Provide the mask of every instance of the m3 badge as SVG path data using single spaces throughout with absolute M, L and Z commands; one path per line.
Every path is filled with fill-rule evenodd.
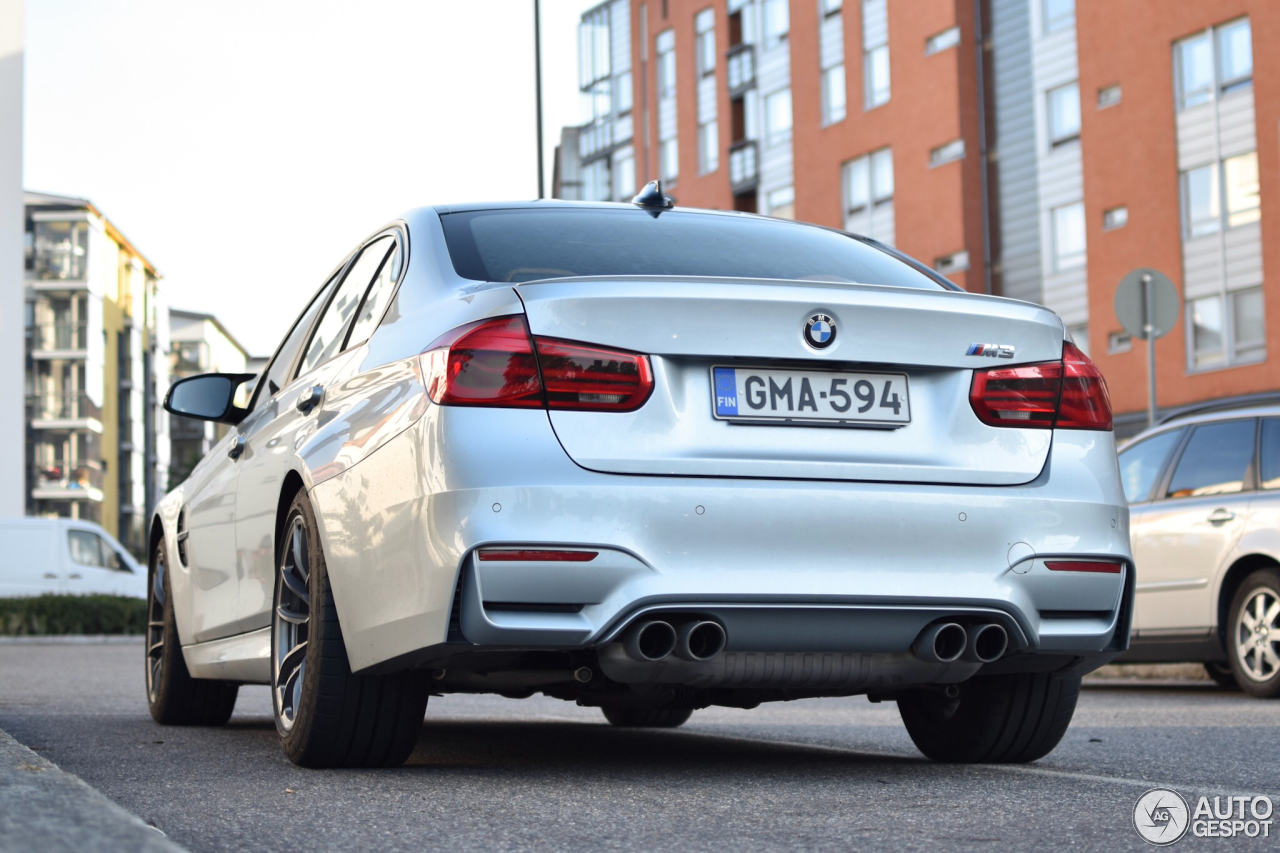
M 966 355 L 973 356 L 981 356 L 994 358 L 1013 359 L 1015 354 L 1015 347 L 1008 345 L 973 343 L 967 350 Z

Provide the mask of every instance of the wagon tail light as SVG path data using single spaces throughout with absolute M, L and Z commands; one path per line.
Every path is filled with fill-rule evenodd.
M 584 411 L 627 412 L 640 408 L 652 393 L 653 379 L 647 355 L 531 335 L 522 316 L 508 316 L 481 321 L 452 330 L 429 346 L 421 356 L 424 380 L 430 398 L 439 405 L 535 408 Z
M 975 371 L 970 393 L 971 406 L 980 420 L 988 425 L 1001 427 L 1079 429 L 1108 431 L 1112 429 L 1112 410 L 1104 379 L 1092 361 L 1070 342 L 1064 344 L 1062 360 L 1022 366 Z

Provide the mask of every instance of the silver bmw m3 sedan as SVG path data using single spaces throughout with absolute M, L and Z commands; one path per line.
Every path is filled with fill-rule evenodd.
M 895 703 L 922 753 L 942 762 L 1022 762 L 1047 755 L 1068 728 L 1083 675 L 1127 648 L 1134 589 L 1127 516 L 1103 379 L 1051 311 L 1028 303 L 967 293 L 894 249 L 835 230 L 737 213 L 674 209 L 653 184 L 632 205 L 541 202 L 416 209 L 360 243 L 308 301 L 261 376 L 209 374 L 175 382 L 164 401 L 171 413 L 229 424 L 224 438 L 159 506 L 150 526 L 150 623 L 145 666 L 151 713 L 159 723 L 213 725 L 228 721 L 241 683 L 270 684 L 280 740 L 289 759 L 308 767 L 402 764 L 419 740 L 428 696 L 464 692 L 551 696 L 598 708 L 613 726 L 678 727 L 698 708 L 860 694 Z

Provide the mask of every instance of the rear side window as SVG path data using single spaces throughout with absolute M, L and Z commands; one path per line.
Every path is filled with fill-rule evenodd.
M 1261 440 L 1260 478 L 1262 489 L 1280 489 L 1280 418 L 1267 418 L 1262 421 Z
M 368 245 L 362 252 L 345 277 L 317 325 L 299 371 L 299 376 L 340 353 L 349 321 L 363 297 L 369 284 L 390 248 L 391 237 L 384 237 Z
M 704 276 L 876 284 L 932 290 L 952 289 L 952 284 L 882 249 L 843 233 L 797 223 L 728 215 L 671 211 L 655 216 L 643 209 L 549 209 L 470 210 L 441 216 L 453 268 L 465 279 L 514 283 L 561 277 L 629 275 L 656 276 Z
M 398 279 L 402 261 L 402 250 L 397 243 L 376 274 L 360 308 L 350 334 L 348 346 L 355 346 L 367 340 L 380 321 L 395 288 L 395 284 Z
M 1244 481 L 1254 454 L 1255 421 L 1251 419 L 1203 425 L 1196 427 L 1174 471 L 1166 493 L 1167 498 L 1194 497 L 1238 493 L 1244 489 Z
M 1126 499 L 1131 504 L 1148 500 L 1153 487 L 1169 456 L 1183 435 L 1183 430 L 1172 430 L 1151 437 L 1131 445 L 1119 454 L 1119 461 L 1122 481 Z

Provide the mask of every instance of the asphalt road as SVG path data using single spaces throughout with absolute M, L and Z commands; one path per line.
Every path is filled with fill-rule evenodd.
M 895 706 L 856 698 L 767 705 L 752 711 L 705 709 L 678 731 L 614 730 L 597 711 L 554 700 L 454 696 L 431 700 L 418 748 L 404 769 L 370 771 L 308 771 L 290 765 L 277 746 L 266 688 L 244 688 L 231 724 L 219 729 L 162 728 L 151 721 L 144 706 L 141 645 L 0 645 L 0 727 L 191 850 L 693 850 L 972 849 L 1000 844 L 1009 849 L 1149 849 L 1131 827 L 1133 805 L 1147 788 L 1166 785 L 1189 797 L 1263 793 L 1280 802 L 1280 703 L 1255 700 L 1202 683 L 1088 686 L 1072 727 L 1055 753 L 1031 766 L 937 766 L 918 756 L 900 723 Z M 1275 849 L 1280 842 L 1188 838 L 1178 848 Z

